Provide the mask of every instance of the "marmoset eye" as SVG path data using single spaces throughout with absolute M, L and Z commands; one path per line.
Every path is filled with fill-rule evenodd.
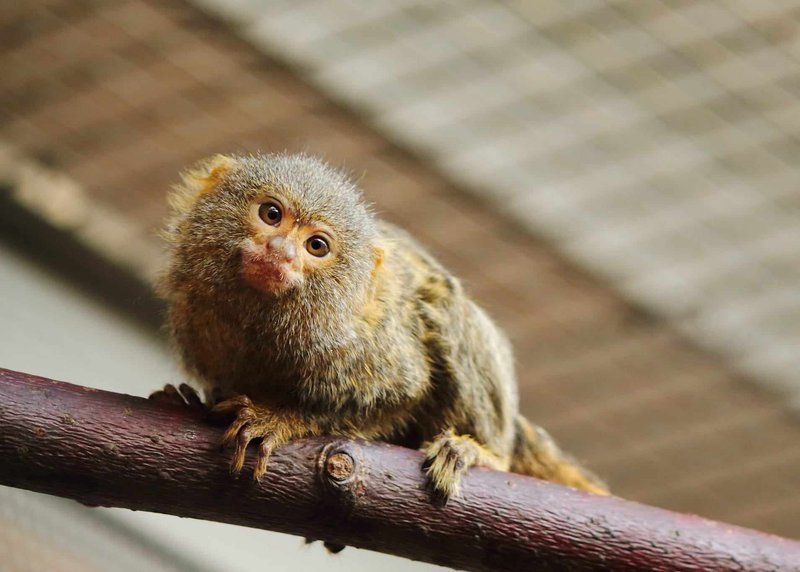
M 259 216 L 265 223 L 276 226 L 282 221 L 282 214 L 279 205 L 273 202 L 269 202 L 260 205 L 259 210 Z
M 306 241 L 306 250 L 311 254 L 318 257 L 323 257 L 330 252 L 330 248 L 328 242 L 320 236 L 313 236 Z

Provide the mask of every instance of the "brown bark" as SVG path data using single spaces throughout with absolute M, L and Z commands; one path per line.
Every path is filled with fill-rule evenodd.
M 306 536 L 468 570 L 751 570 L 800 570 L 800 542 L 609 497 L 594 496 L 527 477 L 476 468 L 464 479 L 461 496 L 442 506 L 432 503 L 423 481 L 421 453 L 380 443 L 324 438 L 295 441 L 275 452 L 262 483 L 228 475 L 228 453 L 219 451 L 221 431 L 187 409 L 0 369 L 0 484 L 72 498 L 89 505 L 123 507 L 224 522 Z

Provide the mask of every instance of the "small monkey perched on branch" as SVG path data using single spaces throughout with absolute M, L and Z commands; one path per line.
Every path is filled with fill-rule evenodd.
M 260 439 L 254 473 L 257 480 L 266 472 L 271 451 L 292 439 L 325 434 L 376 439 L 425 450 L 425 468 L 432 490 L 445 500 L 458 493 L 460 477 L 472 466 L 478 465 L 525 474 L 601 494 L 607 491 L 600 481 L 559 449 L 544 430 L 530 424 L 520 415 L 510 344 L 486 314 L 466 296 L 459 282 L 405 232 L 379 220 L 367 209 L 357 188 L 342 173 L 307 155 L 272 154 L 243 157 L 214 156 L 187 172 L 170 197 L 172 211 L 166 234 L 171 244 L 171 263 L 159 287 L 169 306 L 169 327 L 186 369 L 203 385 L 214 412 L 234 416 L 223 441 L 234 446 L 231 472 L 241 472 L 249 442 Z M 182 386 L 185 398 L 197 399 Z

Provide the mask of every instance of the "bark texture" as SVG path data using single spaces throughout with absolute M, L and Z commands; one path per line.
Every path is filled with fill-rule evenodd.
M 246 475 L 233 479 L 228 472 L 229 452 L 219 451 L 222 428 L 209 425 L 198 413 L 183 408 L 0 369 L 0 484 L 61 496 L 94 506 L 114 506 L 245 525 L 374 550 L 461 569 L 478 571 L 567 570 L 611 570 L 692 571 L 710 570 L 769 571 L 800 570 L 800 542 L 610 497 L 595 496 L 527 477 L 476 468 L 463 481 L 462 495 L 443 506 L 432 503 L 420 469 L 422 453 L 384 444 L 328 438 L 295 441 L 273 453 L 267 475 L 257 484 Z

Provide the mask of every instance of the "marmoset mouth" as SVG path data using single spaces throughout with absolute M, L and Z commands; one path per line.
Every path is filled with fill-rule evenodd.
M 241 273 L 246 282 L 253 287 L 268 294 L 278 294 L 300 285 L 302 278 L 298 272 L 287 262 L 273 260 L 264 256 L 260 256 L 245 249 L 242 254 L 242 268 Z

